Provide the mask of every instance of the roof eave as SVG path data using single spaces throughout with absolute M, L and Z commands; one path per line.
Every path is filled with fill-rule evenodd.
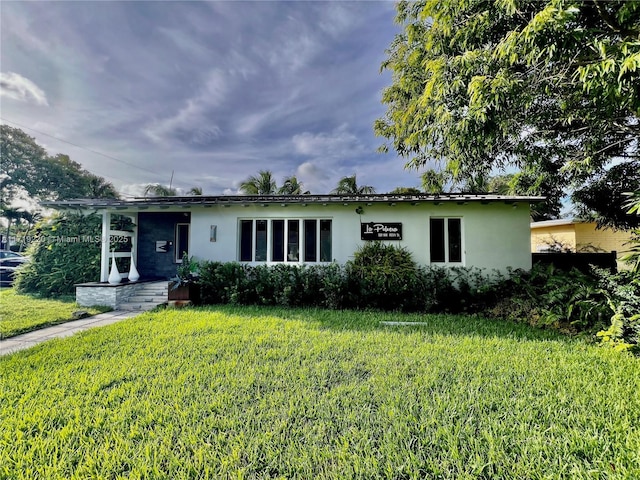
M 184 207 L 214 205 L 273 204 L 328 204 L 351 203 L 386 203 L 390 202 L 405 203 L 454 202 L 472 202 L 491 203 L 496 202 L 519 203 L 536 203 L 544 201 L 545 197 L 533 196 L 509 196 L 486 194 L 424 194 L 408 195 L 374 194 L 372 195 L 258 195 L 224 196 L 153 197 L 149 198 L 137 197 L 131 200 L 103 199 L 81 199 L 53 202 L 42 202 L 41 205 L 51 208 L 63 210 L 74 209 L 91 209 L 95 210 L 108 209 L 134 209 L 142 207 L 165 207 L 169 206 Z

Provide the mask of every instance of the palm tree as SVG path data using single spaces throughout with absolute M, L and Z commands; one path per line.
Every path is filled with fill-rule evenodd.
M 25 231 L 22 236 L 23 240 L 20 246 L 20 251 L 25 250 L 27 245 L 27 240 L 29 237 L 33 228 L 38 222 L 42 220 L 42 215 L 37 212 L 33 213 L 28 211 L 24 211 L 21 215 L 21 220 L 27 221 L 27 226 Z
M 514 188 L 515 174 L 504 174 L 502 175 L 497 175 L 489 178 L 488 187 L 489 192 L 494 192 L 500 195 L 516 195 L 515 186 Z
M 466 181 L 463 186 L 463 191 L 475 194 L 488 193 L 490 190 L 490 180 L 488 176 L 484 174 L 480 174 L 469 177 Z
M 277 191 L 277 187 L 276 182 L 273 178 L 272 172 L 267 170 L 260 170 L 257 176 L 251 176 L 240 184 L 240 191 L 246 194 L 253 195 L 274 195 Z
M 87 188 L 87 193 L 89 197 L 94 198 L 118 198 L 119 196 L 117 191 L 112 183 L 108 182 L 103 178 L 95 175 L 91 175 L 88 181 Z
M 444 191 L 446 184 L 452 180 L 450 172 L 431 169 L 424 172 L 421 177 L 422 188 L 424 192 L 431 194 L 436 194 L 441 193 Z
M 7 227 L 6 234 L 5 249 L 10 250 L 10 236 L 12 223 L 15 221 L 16 223 L 20 221 L 23 217 L 24 212 L 17 208 L 8 207 L 4 207 L 2 212 L 2 216 L 7 219 Z
M 422 193 L 419 188 L 411 187 L 397 187 L 388 193 L 391 194 L 409 194 L 414 195 Z
M 174 188 L 169 187 L 159 184 L 150 184 L 145 187 L 144 192 L 144 197 L 151 196 L 164 197 L 175 196 L 177 192 Z
M 310 194 L 310 191 L 303 191 L 303 184 L 298 181 L 296 176 L 292 175 L 284 178 L 283 184 L 278 190 L 278 194 L 285 195 L 298 195 L 302 194 L 306 195 Z
M 196 195 L 200 196 L 203 195 L 203 192 L 201 187 L 193 187 L 188 191 L 188 195 Z
M 375 193 L 375 188 L 371 186 L 357 186 L 356 173 L 351 176 L 346 176 L 341 178 L 338 183 L 336 188 L 331 192 L 332 194 L 345 195 L 360 195 L 371 194 Z

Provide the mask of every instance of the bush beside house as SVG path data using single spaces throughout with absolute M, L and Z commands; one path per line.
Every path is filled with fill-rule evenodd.
M 17 273 L 15 285 L 19 293 L 36 294 L 47 297 L 75 294 L 74 284 L 93 281 L 100 276 L 100 250 L 101 218 L 98 214 L 85 215 L 69 213 L 64 213 L 38 225 L 36 233 L 25 253 L 31 257 L 31 261 L 23 266 Z
M 600 339 L 620 349 L 637 349 L 640 338 L 640 278 L 629 271 L 613 275 L 603 270 L 595 270 L 589 275 L 576 270 L 562 271 L 550 266 L 536 266 L 530 272 L 512 271 L 507 276 L 494 272 L 488 274 L 477 268 L 418 266 L 405 249 L 372 241 L 358 251 L 352 260 L 343 266 L 336 264 L 295 266 L 286 264 L 253 266 L 234 262 L 201 262 L 199 271 L 202 304 L 272 305 L 342 309 L 373 309 L 423 312 L 480 314 L 557 330 L 571 334 L 583 334 Z

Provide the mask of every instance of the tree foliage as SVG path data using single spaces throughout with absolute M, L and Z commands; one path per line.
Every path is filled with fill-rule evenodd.
M 4 125 L 0 125 L 0 153 L 2 160 L 0 164 L 0 176 L 2 177 L 3 203 L 10 204 L 15 195 L 22 191 L 31 197 L 43 200 L 62 200 L 74 198 L 117 198 L 118 194 L 114 187 L 103 178 L 95 175 L 82 168 L 80 164 L 70 159 L 67 155 L 61 154 L 49 156 L 44 148 L 38 145 L 34 139 L 19 129 Z
M 70 159 L 68 155 L 58 154 L 53 157 L 49 157 L 42 168 L 40 180 L 42 195 L 53 200 L 60 200 L 76 198 L 117 198 L 118 194 L 113 185 L 103 178 L 93 174 L 82 168 L 80 164 Z
M 74 293 L 74 284 L 95 281 L 100 276 L 100 242 L 86 241 L 100 237 L 102 220 L 98 214 L 85 215 L 70 213 L 56 216 L 38 225 L 38 233 L 36 239 L 26 251 L 32 260 L 19 269 L 16 278 L 16 287 L 19 292 L 36 294 L 47 296 L 70 295 Z
M 304 185 L 298 181 L 297 177 L 292 175 L 284 178 L 282 186 L 278 189 L 278 193 L 282 195 L 293 195 L 310 194 L 310 191 L 304 191 Z
M 338 181 L 337 187 L 330 193 L 341 195 L 362 195 L 371 194 L 375 193 L 375 187 L 366 185 L 360 186 L 357 183 L 356 173 L 352 175 L 343 177 Z
M 159 197 L 163 197 L 176 196 L 177 192 L 174 188 L 160 184 L 148 184 L 145 188 L 143 193 L 144 197 L 150 196 Z
M 390 194 L 411 195 L 419 194 L 422 193 L 421 190 L 415 187 L 402 187 L 398 186 L 388 193 Z
M 423 0 L 414 2 L 402 1 L 397 4 L 397 19 L 404 31 L 394 39 L 382 68 L 392 70 L 393 84 L 383 92 L 383 102 L 388 106 L 385 117 L 376 121 L 375 128 L 377 134 L 390 140 L 390 146 L 407 159 L 407 167 L 419 168 L 434 160 L 456 179 L 484 176 L 497 169 L 516 166 L 523 178 L 518 182 L 529 194 L 544 194 L 558 200 L 566 188 L 586 185 L 608 168 L 612 159 L 640 169 L 637 140 L 640 135 L 640 2 L 617 0 L 544 0 L 533 2 L 526 0 Z
M 257 175 L 252 175 L 240 184 L 240 189 L 243 193 L 251 195 L 272 195 L 277 193 L 277 185 L 272 172 L 268 170 L 260 170 Z
M 624 163 L 612 167 L 606 172 L 598 177 L 589 185 L 575 192 L 572 197 L 579 206 L 577 213 L 579 217 L 589 220 L 594 220 L 602 227 L 608 227 L 628 230 L 640 227 L 640 217 L 628 211 L 627 204 L 629 200 L 628 193 L 640 191 L 640 169 L 631 164 Z
M 310 194 L 310 191 L 304 191 L 304 185 L 298 181 L 297 177 L 293 175 L 284 178 L 282 186 L 279 188 L 271 170 L 260 170 L 257 175 L 252 175 L 240 184 L 240 191 L 245 194 L 254 195 L 291 195 Z

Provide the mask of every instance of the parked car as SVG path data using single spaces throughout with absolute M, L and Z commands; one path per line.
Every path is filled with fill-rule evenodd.
M 29 257 L 27 257 L 19 253 L 7 250 L 0 250 L 0 266 L 5 266 L 16 267 L 21 265 L 24 263 L 29 261 Z
M 9 250 L 0 250 L 0 286 L 11 286 L 13 282 L 16 269 L 30 260 L 29 257 L 23 255 Z

